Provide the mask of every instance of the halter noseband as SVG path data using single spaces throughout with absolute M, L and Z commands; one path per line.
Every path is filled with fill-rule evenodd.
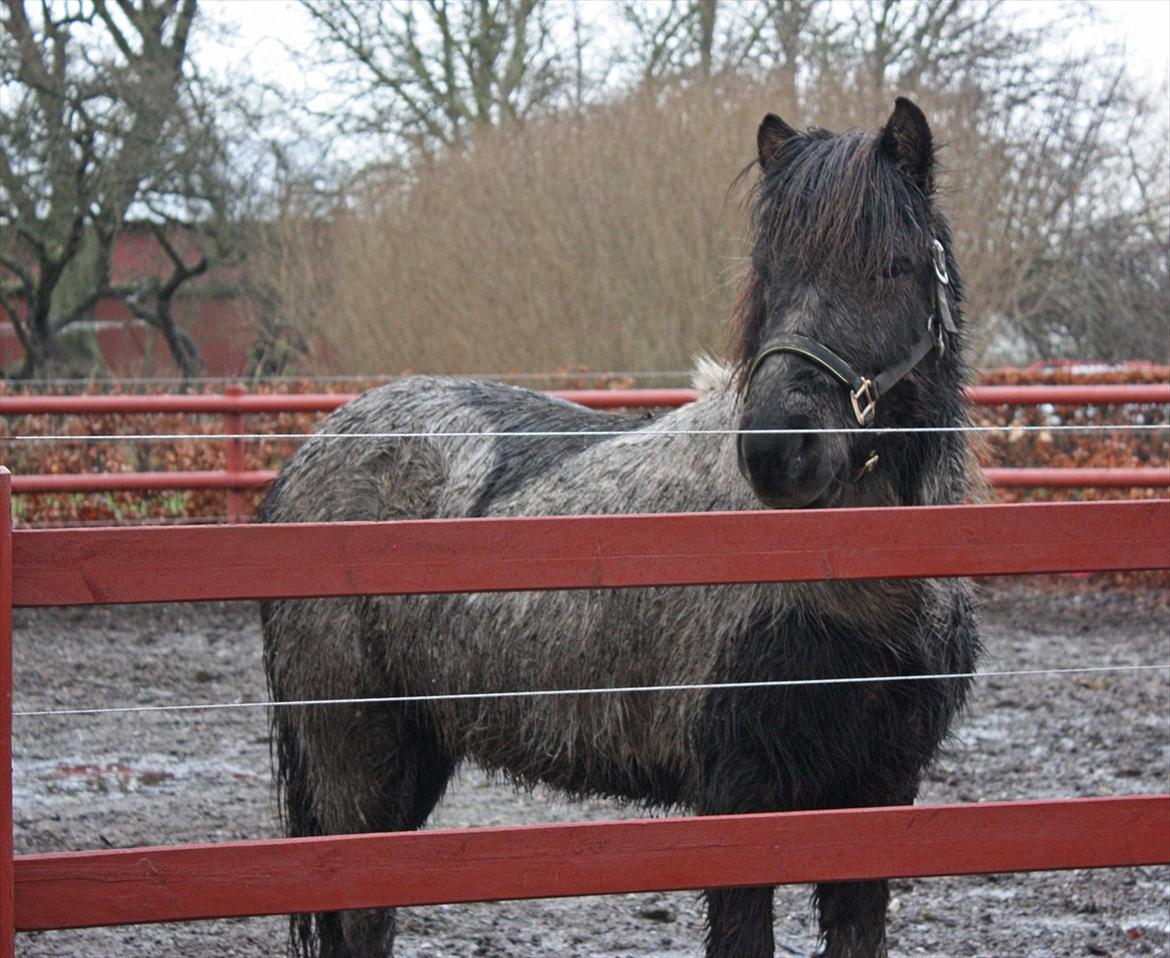
M 903 361 L 871 377 L 863 376 L 835 352 L 814 339 L 799 334 L 786 334 L 769 339 L 750 367 L 745 386 L 745 394 L 763 361 L 773 354 L 791 353 L 814 363 L 835 377 L 848 389 L 853 410 L 859 425 L 865 427 L 874 421 L 878 399 L 907 375 L 936 347 L 941 355 L 946 351 L 944 333 L 957 333 L 948 300 L 949 275 L 946 268 L 945 251 L 941 243 L 934 239 L 932 264 L 936 279 L 935 288 L 936 309 L 927 317 L 926 328 Z

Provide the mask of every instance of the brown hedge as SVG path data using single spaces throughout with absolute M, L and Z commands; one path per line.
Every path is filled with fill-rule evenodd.
M 14 474 L 222 470 L 226 467 L 227 443 L 212 438 L 225 431 L 224 418 L 216 415 L 118 415 L 0 416 L 0 439 L 4 463 Z M 122 522 L 222 521 L 227 511 L 227 493 L 219 489 L 164 492 L 130 492 L 21 495 L 15 502 L 16 524 L 28 526 Z M 1166 432 L 1007 432 L 993 434 L 982 443 L 981 463 L 1006 467 L 1144 467 L 1168 464 Z M 1118 404 L 1089 407 L 1063 406 L 1010 406 L 976 407 L 977 422 L 990 425 L 1037 426 L 1084 423 L 1098 425 L 1166 422 L 1168 407 L 1156 404 Z M 980 374 L 981 385 L 1127 383 L 1158 383 L 1170 380 L 1170 367 L 1134 363 L 1126 367 L 1085 368 L 1072 365 L 1038 369 L 995 369 Z M 1166 492 L 1153 489 L 998 489 L 995 494 L 1003 501 L 1153 497 Z M 183 434 L 209 437 L 175 440 L 32 443 L 2 442 L 7 435 L 104 435 Z M 315 414 L 248 415 L 244 428 L 250 433 L 304 433 L 313 430 L 320 417 Z M 265 440 L 245 443 L 245 469 L 277 469 L 295 447 L 295 440 Z M 350 392 L 375 383 L 322 383 L 308 380 L 249 386 L 252 393 Z M 559 388 L 638 386 L 629 380 L 599 381 L 578 368 L 549 378 Z M 104 395 L 162 391 L 117 384 L 92 386 L 83 392 Z M 77 393 L 64 387 L 29 389 L 7 384 L 0 395 Z M 197 391 L 218 393 L 220 386 L 208 386 Z M 253 508 L 262 492 L 248 494 Z

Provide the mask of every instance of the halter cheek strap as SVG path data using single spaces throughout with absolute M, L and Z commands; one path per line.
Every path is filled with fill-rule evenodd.
M 936 347 L 941 357 L 945 349 L 945 333 L 957 333 L 948 299 L 949 277 L 946 270 L 945 253 L 941 243 L 934 239 L 932 263 L 935 275 L 935 311 L 928 316 L 924 330 L 905 359 L 871 377 L 864 376 L 831 349 L 808 337 L 796 334 L 781 335 L 768 340 L 750 368 L 745 389 L 749 389 L 753 378 L 764 360 L 775 354 L 793 353 L 817 365 L 835 377 L 848 389 L 853 410 L 859 425 L 866 426 L 874 421 L 878 400 L 907 375 Z

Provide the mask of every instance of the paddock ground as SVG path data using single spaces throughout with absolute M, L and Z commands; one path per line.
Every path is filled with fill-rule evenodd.
M 15 816 L 18 853 L 271 837 L 277 834 L 271 790 L 265 714 L 259 709 L 189 713 L 15 719 Z M 1170 788 L 1170 674 L 1158 672 L 984 679 L 977 684 L 972 706 L 925 785 L 922 801 L 942 802 L 1152 793 Z M 101 705 L 250 701 L 264 698 L 258 616 L 253 603 L 17 611 L 15 701 L 18 710 Z M 923 956 L 1170 956 L 1170 867 L 896 881 L 890 926 L 891 954 Z M 401 912 L 398 956 L 484 956 L 507 958 L 693 956 L 701 953 L 702 912 L 696 893 L 670 893 L 408 909 Z M 1170 662 L 1170 595 L 1165 590 L 1101 591 L 1085 580 L 1067 580 L 1074 592 L 1036 580 L 1003 581 L 984 588 L 985 670 Z M 284 953 L 286 924 L 280 917 L 20 935 L 16 953 L 25 956 L 264 956 Z M 542 792 L 520 794 L 470 769 L 463 773 L 435 816 L 435 825 L 457 826 L 630 817 L 636 813 L 603 802 L 569 803 Z M 816 945 L 806 887 L 777 891 L 777 954 L 811 955 Z

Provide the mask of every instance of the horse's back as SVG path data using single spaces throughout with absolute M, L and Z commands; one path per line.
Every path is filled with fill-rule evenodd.
M 637 422 L 623 416 L 597 412 L 529 389 L 487 382 L 414 376 L 368 391 L 327 418 L 313 437 L 287 462 L 262 505 L 261 518 L 264 522 L 365 521 L 483 515 L 487 502 L 519 487 L 524 481 L 611 434 L 633 428 Z

